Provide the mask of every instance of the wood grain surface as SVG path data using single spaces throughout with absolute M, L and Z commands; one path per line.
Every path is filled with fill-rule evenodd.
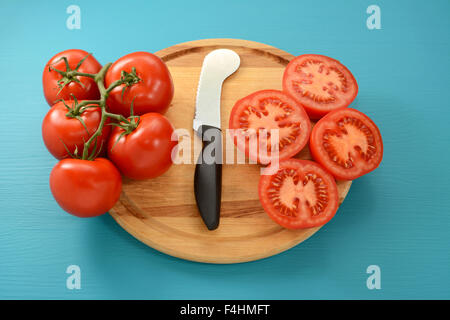
M 209 39 L 178 44 L 155 53 L 165 61 L 169 68 L 173 78 L 175 89 L 174 99 L 166 115 L 176 128 L 186 129 L 190 136 L 181 136 L 182 141 L 191 145 L 191 164 L 177 164 L 172 166 L 168 172 L 155 179 L 140 181 L 124 179 L 123 190 L 120 200 L 110 212 L 113 218 L 132 235 L 149 246 L 173 256 L 193 261 L 213 263 L 235 263 L 255 260 L 271 256 L 295 246 L 315 233 L 319 227 L 299 230 L 287 230 L 274 223 L 263 210 L 258 199 L 258 184 L 260 173 L 260 166 L 253 164 L 224 164 L 223 169 L 221 220 L 219 228 L 213 231 L 207 231 L 197 210 L 193 188 L 194 164 L 199 150 L 194 150 L 194 139 L 198 139 L 193 133 L 192 126 L 197 86 L 203 59 L 208 52 L 220 48 L 228 48 L 237 52 L 241 59 L 241 65 L 237 72 L 228 78 L 223 85 L 221 104 L 221 119 L 222 129 L 228 128 L 229 115 L 235 101 L 257 90 L 266 89 L 281 89 L 281 79 L 285 67 L 293 56 L 288 53 L 274 47 L 255 42 L 231 39 Z M 344 200 L 352 182 L 338 182 L 340 202 Z M 303 159 L 310 159 L 308 147 L 296 156 Z M 224 136 L 224 149 L 235 150 L 234 146 L 226 145 L 226 137 Z

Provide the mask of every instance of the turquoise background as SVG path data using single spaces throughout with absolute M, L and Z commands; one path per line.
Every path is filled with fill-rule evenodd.
M 450 298 L 450 208 L 449 183 L 450 135 L 449 131 L 450 1 L 382 1 L 378 0 L 328 1 L 129 1 L 114 3 L 76 0 L 47 2 L 2 1 L 0 5 L 0 89 L 1 126 L 0 130 L 0 298 L 125 299 L 348 299 Z M 41 122 L 48 108 L 42 93 L 41 74 L 46 61 L 55 53 L 70 48 L 81 48 L 93 53 L 100 62 L 106 63 L 138 49 L 153 52 L 178 43 L 202 38 L 241 38 L 270 44 L 294 54 L 319 53 L 337 58 L 349 67 L 357 79 L 360 91 L 353 105 L 371 117 L 379 126 L 385 142 L 384 160 L 378 170 L 355 181 L 348 197 L 334 219 L 306 242 L 282 254 L 256 262 L 233 265 L 211 265 L 188 262 L 162 254 L 140 243 L 118 226 L 109 215 L 83 220 L 64 213 L 52 198 L 48 184 L 49 173 L 56 162 L 46 150 L 41 139 Z M 72 264 L 80 265 L 82 273 L 82 290 L 66 290 L 66 267 Z M 368 30 L 366 8 L 372 4 L 380 5 L 382 30 Z M 66 9 L 71 3 L 81 7 L 81 30 L 68 30 Z M 381 290 L 368 290 L 366 268 L 373 263 L 381 268 Z

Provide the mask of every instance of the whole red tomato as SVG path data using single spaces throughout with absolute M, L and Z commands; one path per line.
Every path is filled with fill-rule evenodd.
M 74 159 L 70 158 L 59 161 L 52 170 L 50 176 L 50 188 L 53 195 L 58 204 L 66 211 L 71 214 L 80 217 L 92 217 L 100 215 L 106 212 L 112 208 L 119 198 L 121 192 L 122 184 L 121 176 L 118 170 L 108 159 L 102 158 L 96 158 L 94 161 Z
M 146 52 L 135 52 L 122 57 L 112 64 L 105 76 L 105 86 L 108 87 L 115 81 L 120 79 L 122 71 L 131 73 L 133 66 L 136 70 L 136 74 L 142 80 L 127 87 L 125 84 L 117 87 L 111 91 L 107 100 L 107 105 L 111 112 L 121 114 L 126 117 L 130 116 L 130 106 L 133 101 L 133 110 L 135 115 L 142 115 L 146 113 L 153 112 L 165 113 L 169 106 L 174 94 L 174 89 L 172 79 L 169 70 L 163 61 L 158 57 L 153 54 Z M 125 91 L 121 94 L 125 86 Z
M 171 154 L 173 149 L 177 146 L 178 141 L 172 141 L 172 134 L 174 130 L 171 124 L 167 118 L 158 113 L 149 113 L 141 116 L 137 128 L 130 133 L 120 137 L 120 135 L 125 131 L 121 128 L 117 127 L 112 130 L 108 143 L 108 158 L 118 167 L 122 174 L 130 178 L 137 179 L 143 179 L 154 178 L 166 172 L 172 164 Z
M 68 157 L 67 151 L 65 147 L 73 154 L 77 148 L 78 155 L 82 155 L 84 147 L 84 142 L 88 141 L 91 136 L 96 132 L 101 120 L 101 109 L 98 107 L 90 107 L 84 110 L 79 116 L 83 121 L 86 127 L 84 127 L 80 120 L 76 118 L 67 116 L 69 112 L 61 100 L 53 106 L 48 112 L 45 117 L 42 124 L 42 134 L 44 142 L 48 150 L 55 158 L 60 159 Z M 101 135 L 97 139 L 97 145 L 96 152 L 101 148 L 106 151 L 107 140 L 112 126 L 104 124 Z M 65 101 L 66 105 L 70 107 L 73 106 L 74 101 Z M 94 147 L 94 142 L 89 147 L 91 153 Z
M 81 82 L 79 83 L 73 81 L 67 84 L 62 90 L 58 85 L 58 81 L 62 79 L 62 75 L 55 71 L 50 69 L 49 66 L 61 71 L 67 71 L 66 65 L 62 57 L 66 57 L 68 61 L 71 70 L 75 70 L 78 64 L 83 58 L 87 57 L 78 68 L 78 72 L 94 74 L 99 72 L 102 66 L 100 64 L 92 55 L 85 51 L 77 49 L 70 49 L 59 53 L 52 57 L 45 66 L 42 79 L 43 81 L 44 95 L 49 105 L 52 107 L 56 100 L 61 99 L 68 100 L 73 99 L 72 94 L 79 100 L 95 100 L 99 99 L 100 95 L 98 88 L 95 82 L 92 78 L 84 76 L 75 77 Z

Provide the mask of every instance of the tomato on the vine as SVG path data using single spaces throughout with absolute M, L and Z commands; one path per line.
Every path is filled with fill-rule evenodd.
M 100 95 L 98 88 L 93 78 L 86 76 L 79 76 L 73 77 L 72 81 L 64 86 L 58 83 L 63 79 L 62 75 L 53 69 L 56 69 L 63 72 L 68 71 L 65 61 L 61 58 L 66 57 L 70 69 L 83 73 L 95 74 L 99 72 L 102 66 L 94 57 L 84 50 L 74 49 L 70 49 L 61 52 L 52 57 L 45 66 L 42 77 L 44 93 L 47 103 L 52 107 L 58 99 L 62 99 L 66 100 L 73 99 L 73 96 L 79 100 L 95 100 L 99 99 Z
M 102 158 L 96 158 L 94 161 L 74 159 L 70 158 L 59 161 L 52 170 L 50 176 L 50 188 L 53 195 L 58 204 L 67 212 L 79 217 L 92 217 L 100 215 L 111 209 L 120 197 L 122 185 L 121 175 L 115 166 L 108 159 Z
M 338 61 L 327 56 L 312 54 L 305 54 L 297 57 L 290 61 L 285 70 L 283 78 L 283 89 L 290 94 L 299 102 L 304 106 L 307 113 L 313 119 L 319 119 L 327 113 L 333 110 L 347 107 L 356 97 L 358 90 L 357 82 L 351 72 L 343 65 Z
M 317 122 L 313 129 L 310 140 L 310 148 L 313 158 L 331 173 L 335 178 L 343 180 L 353 180 L 373 170 L 378 167 L 382 159 L 383 153 L 383 144 L 381 135 L 379 129 L 369 117 L 357 110 L 351 108 L 347 108 L 331 112 Z
M 290 96 L 284 92 L 276 90 L 262 90 L 253 93 L 237 101 L 232 109 L 229 122 L 229 129 L 235 129 L 232 133 L 235 145 L 251 159 L 264 164 L 270 163 L 276 156 L 280 160 L 289 158 L 300 152 L 303 147 L 307 144 L 311 129 L 311 123 L 303 107 Z M 278 139 L 273 141 L 274 137 L 269 131 L 274 129 L 278 130 Z M 274 153 L 272 146 L 276 148 Z
M 121 114 L 126 117 L 130 117 L 130 107 L 133 102 L 133 111 L 135 115 L 142 115 L 146 113 L 153 112 L 165 113 L 169 106 L 173 98 L 174 90 L 172 79 L 169 71 L 165 63 L 158 57 L 152 53 L 144 52 L 134 52 L 120 58 L 110 66 L 105 77 L 105 86 L 107 87 L 122 77 L 124 73 L 131 73 L 135 70 L 137 77 L 141 80 L 129 85 L 123 84 L 113 89 L 109 94 L 107 101 L 107 106 L 111 112 Z
M 336 183 L 332 175 L 331 175 L 317 163 L 312 161 L 295 159 L 289 159 L 280 162 L 277 171 L 272 175 L 262 175 L 259 184 L 259 197 L 262 205 L 269 217 L 282 226 L 290 229 L 294 229 L 315 227 L 323 225 L 333 218 L 338 208 L 338 191 Z
M 139 116 L 138 125 L 132 132 L 125 134 L 124 128 L 116 127 L 112 130 L 108 143 L 108 158 L 118 167 L 122 174 L 130 178 L 137 179 L 143 179 L 154 178 L 161 175 L 169 169 L 172 164 L 172 151 L 177 145 L 178 141 L 173 136 L 174 128 L 166 117 L 158 113 L 149 113 Z
M 78 155 L 82 155 L 84 148 L 84 143 L 95 133 L 99 126 L 102 117 L 100 108 L 94 106 L 84 109 L 81 113 L 70 116 L 70 112 L 65 106 L 74 107 L 74 101 L 60 101 L 55 104 L 48 112 L 44 118 L 42 125 L 42 134 L 44 142 L 49 152 L 57 159 L 62 159 L 69 156 L 67 149 L 73 155 L 76 149 Z M 95 152 L 93 149 L 95 145 L 95 139 L 89 148 L 89 153 L 93 152 L 101 155 L 102 150 L 106 150 L 107 139 L 111 130 L 110 125 L 107 125 L 109 121 L 108 119 L 101 132 L 101 135 L 96 138 L 97 143 Z M 82 104 L 83 100 L 77 102 Z

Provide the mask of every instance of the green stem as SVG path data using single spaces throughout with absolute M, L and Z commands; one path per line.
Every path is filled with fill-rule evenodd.
M 120 85 L 122 85 L 124 83 L 123 80 L 120 79 L 115 81 L 106 89 L 106 93 L 109 94 L 112 90 Z
M 75 111 L 79 111 L 80 110 L 84 107 L 92 104 L 93 105 L 100 105 L 101 101 L 102 100 L 86 100 L 84 101 L 83 101 L 77 105 L 77 110 Z
M 98 73 L 94 74 L 79 72 L 78 69 L 84 61 L 89 55 L 88 55 L 79 62 L 76 68 L 72 70 L 66 57 L 60 58 L 65 62 L 66 71 L 56 69 L 51 66 L 49 68 L 60 74 L 62 77 L 59 81 L 60 91 L 68 84 L 71 82 L 76 82 L 82 85 L 80 81 L 77 77 L 82 76 L 91 78 L 95 81 L 100 93 L 100 100 L 87 100 L 78 104 L 75 97 L 76 108 L 69 109 L 67 116 L 79 119 L 85 127 L 86 127 L 79 114 L 83 112 L 83 108 L 91 104 L 100 106 L 101 112 L 101 119 L 98 128 L 90 138 L 84 144 L 83 153 L 81 159 L 84 160 L 91 160 L 94 156 L 97 150 L 93 150 L 93 155 L 89 155 L 89 149 L 94 140 L 101 134 L 107 118 L 112 118 L 122 123 L 128 134 L 137 127 L 137 124 L 134 117 L 131 121 L 121 115 L 107 112 L 106 107 L 106 101 L 111 91 L 115 88 L 123 84 L 124 84 L 128 87 L 142 80 L 137 76 L 135 67 L 133 67 L 131 72 L 129 73 L 122 71 L 120 79 L 115 81 L 107 88 L 105 88 L 104 81 L 105 76 L 112 63 L 105 64 Z
M 106 90 L 104 86 L 104 78 L 106 74 L 106 73 L 112 64 L 113 63 L 107 63 L 107 64 L 103 66 L 101 70 L 94 76 L 94 79 L 97 84 L 99 87 L 100 93 L 106 93 Z
M 82 157 L 83 161 L 84 160 L 88 159 L 89 153 L 89 149 L 92 143 L 97 137 L 101 135 L 107 117 L 106 106 L 106 101 L 107 95 L 106 90 L 104 84 L 104 78 L 108 69 L 113 63 L 109 63 L 102 67 L 102 68 L 98 73 L 94 75 L 94 79 L 99 89 L 101 98 L 98 102 L 101 109 L 102 116 L 98 127 L 96 131 L 89 139 L 84 145 Z
M 127 118 L 126 119 L 123 115 L 117 114 L 115 114 L 106 112 L 103 114 L 108 117 L 116 120 L 120 122 L 124 122 L 127 123 L 129 122 Z
M 101 120 L 98 128 L 96 131 L 85 144 L 84 146 L 82 158 L 83 160 L 87 160 L 89 156 L 89 152 L 88 151 L 90 146 L 94 140 L 95 139 L 99 136 L 101 135 L 103 127 L 107 117 L 106 116 L 102 114 Z M 97 150 L 93 150 L 94 154 Z
M 107 118 L 111 118 L 124 123 L 132 128 L 136 127 L 136 123 L 131 123 L 128 119 L 121 115 L 107 112 L 106 107 L 106 100 L 110 92 L 116 87 L 126 83 L 131 80 L 125 79 L 120 79 L 115 81 L 106 89 L 104 85 L 104 80 L 106 73 L 112 64 L 113 63 L 108 63 L 102 67 L 102 68 L 97 74 L 93 75 L 93 77 L 98 87 L 100 94 L 100 100 L 94 100 L 89 102 L 93 103 L 98 104 L 101 109 L 101 115 L 102 113 L 100 124 L 95 132 L 84 145 L 82 159 L 86 161 L 89 157 L 89 149 L 91 145 L 96 138 L 101 135 L 104 126 Z M 89 104 L 87 100 L 85 105 Z M 96 153 L 95 149 L 93 152 Z M 83 102 L 79 104 L 83 104 Z
M 74 70 L 71 71 L 67 72 L 66 71 L 66 75 L 69 77 L 83 76 L 93 78 L 95 78 L 95 74 L 93 74 L 85 73 Z

